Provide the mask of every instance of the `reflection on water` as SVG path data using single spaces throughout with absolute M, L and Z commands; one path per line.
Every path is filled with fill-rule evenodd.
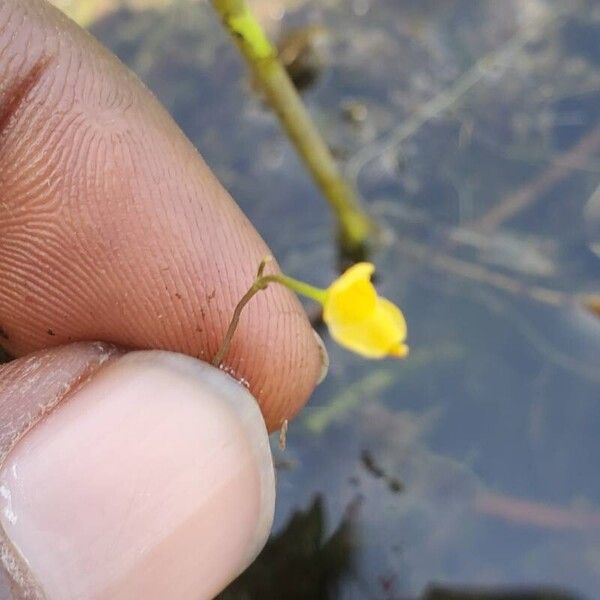
M 406 362 L 368 363 L 330 344 L 332 370 L 299 420 L 291 424 L 286 453 L 275 450 L 279 465 L 277 514 L 273 537 L 257 563 L 226 592 L 222 598 L 385 598 L 460 599 L 597 597 L 600 586 L 600 320 L 582 307 L 576 294 L 598 292 L 600 280 L 597 191 L 600 175 L 600 5 L 597 1 L 507 0 L 503 1 L 311 0 L 297 3 L 274 27 L 284 33 L 309 25 L 327 33 L 326 57 L 304 95 L 315 118 L 373 213 L 386 228 L 385 242 L 376 256 L 382 293 L 401 304 L 409 321 L 412 355 Z M 164 11 L 116 12 L 91 27 L 159 96 L 268 241 L 288 273 L 324 286 L 334 276 L 335 262 L 326 207 L 265 107 L 253 96 L 241 62 L 206 5 L 179 1 Z

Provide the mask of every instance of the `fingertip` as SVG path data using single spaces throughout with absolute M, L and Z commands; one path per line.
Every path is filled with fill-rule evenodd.
M 47 347 L 87 340 L 104 340 L 120 347 L 176 351 L 209 361 L 216 352 L 238 301 L 251 284 L 259 264 L 270 250 L 158 101 L 117 59 L 46 3 L 39 0 L 12 0 L 0 5 L 0 71 L 6 70 L 5 84 L 0 91 L 1 150 L 0 229 L 0 325 L 9 338 L 2 340 L 17 357 Z M 225 366 L 234 377 L 246 381 L 260 404 L 270 430 L 279 428 L 283 420 L 292 418 L 309 397 L 320 375 L 320 355 L 305 314 L 296 298 L 285 288 L 271 286 L 246 309 Z M 45 69 L 35 71 L 41 57 L 53 57 Z

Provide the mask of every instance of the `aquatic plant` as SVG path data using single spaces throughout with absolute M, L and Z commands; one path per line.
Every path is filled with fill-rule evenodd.
M 276 47 L 269 41 L 260 24 L 251 12 L 244 0 L 213 0 L 212 4 L 222 19 L 224 25 L 235 41 L 251 70 L 255 80 L 262 90 L 288 136 L 330 205 L 337 220 L 340 248 L 342 256 L 353 261 L 363 258 L 366 254 L 367 247 L 375 229 L 374 223 L 361 207 L 354 191 L 342 175 L 328 147 L 308 112 L 288 74 L 279 59 Z
M 400 309 L 387 299 L 379 296 L 371 281 L 375 268 L 373 264 L 365 262 L 358 263 L 349 268 L 326 289 L 321 289 L 283 274 L 264 274 L 265 266 L 272 260 L 268 257 L 261 262 L 255 279 L 251 286 L 236 307 L 230 324 L 220 349 L 213 359 L 213 364 L 218 367 L 226 355 L 243 309 L 255 294 L 264 289 L 271 283 L 278 283 L 299 294 L 319 303 L 323 308 L 323 318 L 333 338 L 338 344 L 367 358 L 374 359 L 389 357 L 405 358 L 408 354 L 408 347 L 405 342 L 407 333 L 406 321 Z

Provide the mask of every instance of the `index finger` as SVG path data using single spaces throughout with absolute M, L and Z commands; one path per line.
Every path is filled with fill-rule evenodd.
M 76 340 L 102 340 L 126 347 L 174 350 L 209 360 L 217 352 L 235 306 L 252 281 L 257 265 L 269 250 L 177 126 L 137 78 L 96 41 L 43 0 L 4 0 L 0 5 L 0 332 L 2 344 L 15 355 Z M 299 302 L 286 290 L 273 285 L 246 307 L 225 363 L 233 375 L 248 382 L 272 430 L 294 414 L 310 395 L 320 372 L 320 351 Z

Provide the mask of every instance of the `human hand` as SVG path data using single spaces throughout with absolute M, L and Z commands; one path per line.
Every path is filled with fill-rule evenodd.
M 251 394 L 228 375 L 180 352 L 208 362 L 218 349 L 234 309 L 269 250 L 184 136 L 148 91 L 112 55 L 43 0 L 0 0 L 0 343 L 18 359 L 0 367 L 0 518 L 5 574 L 0 579 L 0 598 L 210 598 L 245 568 L 265 542 L 273 516 L 274 478 L 265 425 L 272 431 L 297 412 L 310 394 L 322 369 L 318 344 L 297 300 L 282 286 L 272 286 L 255 298 L 245 310 L 224 364 L 229 373 L 248 382 Z M 153 349 L 142 353 L 123 349 Z

